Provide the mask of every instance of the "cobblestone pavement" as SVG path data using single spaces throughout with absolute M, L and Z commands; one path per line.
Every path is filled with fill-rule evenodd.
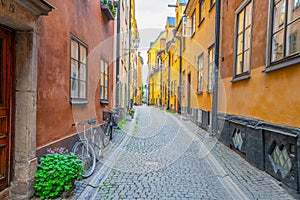
M 267 174 L 252 166 L 237 154 L 219 142 L 214 137 L 210 137 L 208 133 L 194 125 L 192 122 L 183 120 L 180 114 L 170 114 L 157 108 L 144 106 L 136 107 L 135 119 L 127 123 L 122 131 L 118 131 L 110 145 L 104 152 L 104 156 L 97 165 L 97 169 L 93 176 L 77 183 L 75 193 L 72 198 L 75 199 L 116 199 L 295 199 L 295 196 L 290 195 L 277 181 Z

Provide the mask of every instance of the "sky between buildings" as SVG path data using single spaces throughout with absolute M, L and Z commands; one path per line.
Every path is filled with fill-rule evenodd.
M 169 7 L 168 8 L 168 4 L 176 4 L 176 0 L 135 0 L 136 12 L 136 16 L 137 24 L 141 39 L 140 44 L 139 51 L 140 51 L 144 61 L 143 72 L 143 83 L 146 83 L 148 74 L 147 55 L 147 51 L 150 46 L 150 42 L 155 41 L 160 32 L 164 30 L 166 24 L 167 16 L 175 16 L 175 8 Z

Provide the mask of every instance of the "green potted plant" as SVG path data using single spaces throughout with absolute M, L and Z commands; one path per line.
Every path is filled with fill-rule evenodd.
M 47 154 L 39 159 L 39 164 L 35 176 L 35 182 L 34 187 L 36 194 L 36 196 L 42 199 L 56 198 L 57 196 L 61 195 L 65 192 L 70 190 L 74 188 L 74 184 L 75 180 L 79 180 L 82 178 L 83 170 L 82 161 L 76 157 L 73 153 L 68 153 L 68 150 L 64 148 L 57 148 L 53 149 L 49 149 Z

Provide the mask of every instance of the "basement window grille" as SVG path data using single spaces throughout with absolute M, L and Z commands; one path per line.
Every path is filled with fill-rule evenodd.
M 276 145 L 271 153 L 270 158 L 274 168 L 275 173 L 277 173 L 279 170 L 281 173 L 282 177 L 285 177 L 290 171 L 292 167 L 292 164 L 291 159 L 287 150 L 283 144 L 280 149 L 276 143 Z
M 241 151 L 242 146 L 243 142 L 243 139 L 241 134 L 241 130 L 240 129 L 236 129 L 236 127 L 233 132 L 232 140 L 233 140 L 234 147 L 240 151 Z

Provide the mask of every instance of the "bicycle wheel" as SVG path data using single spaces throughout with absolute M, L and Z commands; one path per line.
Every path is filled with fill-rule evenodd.
M 75 143 L 72 149 L 72 151 L 78 158 L 82 160 L 82 164 L 84 168 L 84 172 L 83 177 L 88 177 L 94 172 L 96 164 L 96 157 L 95 152 L 92 146 L 88 143 L 84 141 L 79 141 Z
M 109 129 L 110 129 L 109 138 L 109 140 L 112 140 L 113 135 L 114 131 L 114 128 L 112 124 Z
M 106 147 L 109 143 L 109 136 L 110 132 L 109 134 L 110 130 L 109 131 L 110 127 L 108 124 L 109 123 L 106 123 L 103 128 L 102 131 L 103 129 L 102 134 L 102 139 L 103 147 Z
M 100 160 L 100 159 L 102 155 L 101 140 L 100 133 L 98 133 L 97 129 L 94 129 L 93 132 L 92 142 L 94 147 L 95 152 L 97 161 Z

